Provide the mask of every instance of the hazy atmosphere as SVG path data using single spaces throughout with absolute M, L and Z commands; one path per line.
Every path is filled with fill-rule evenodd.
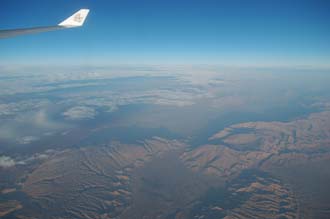
M 11 219 L 45 218 L 50 219 L 76 218 L 87 219 L 167 219 L 318 218 L 328 218 L 330 214 L 330 91 L 329 1 L 280 1 L 210 1 L 63 1 L 4 1 L 0 2 L 0 30 L 56 25 L 80 9 L 85 8 L 91 10 L 82 26 L 56 31 L 0 39 L 0 218 Z

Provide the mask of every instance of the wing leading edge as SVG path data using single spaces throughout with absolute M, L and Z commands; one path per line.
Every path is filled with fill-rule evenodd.
M 53 26 L 36 27 L 19 29 L 1 30 L 0 31 L 0 38 L 7 38 L 16 36 L 20 35 L 36 33 L 50 31 L 65 29 L 70 28 L 78 27 L 82 26 L 89 12 L 89 9 L 81 9 L 57 25 Z

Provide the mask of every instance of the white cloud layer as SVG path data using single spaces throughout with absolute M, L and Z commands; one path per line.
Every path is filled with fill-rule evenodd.
M 85 106 L 76 106 L 71 108 L 62 114 L 67 118 L 73 120 L 91 119 L 95 117 L 96 113 L 96 112 L 93 108 Z
M 7 156 L 0 156 L 0 168 L 6 168 L 10 167 L 15 166 L 15 161 L 11 158 Z

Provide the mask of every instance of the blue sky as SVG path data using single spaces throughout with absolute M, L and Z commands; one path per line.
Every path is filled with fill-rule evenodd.
M 330 1 L 324 0 L 240 0 L 198 0 L 175 0 L 152 0 L 148 1 L 130 0 L 55 0 L 1 0 L 0 5 L 0 28 L 5 29 L 34 26 L 52 25 L 59 22 L 80 8 L 91 8 L 90 14 L 82 28 L 22 36 L 14 38 L 0 40 L 0 65 L 33 64 L 95 64 L 99 65 L 116 64 L 205 64 L 238 65 L 285 65 L 294 66 L 298 65 L 325 66 L 330 62 Z

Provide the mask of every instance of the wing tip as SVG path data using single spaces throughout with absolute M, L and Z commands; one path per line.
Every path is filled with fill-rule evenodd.
M 83 25 L 86 18 L 90 10 L 85 8 L 86 9 L 81 9 L 79 10 L 75 13 L 57 25 L 64 27 L 78 27 Z

